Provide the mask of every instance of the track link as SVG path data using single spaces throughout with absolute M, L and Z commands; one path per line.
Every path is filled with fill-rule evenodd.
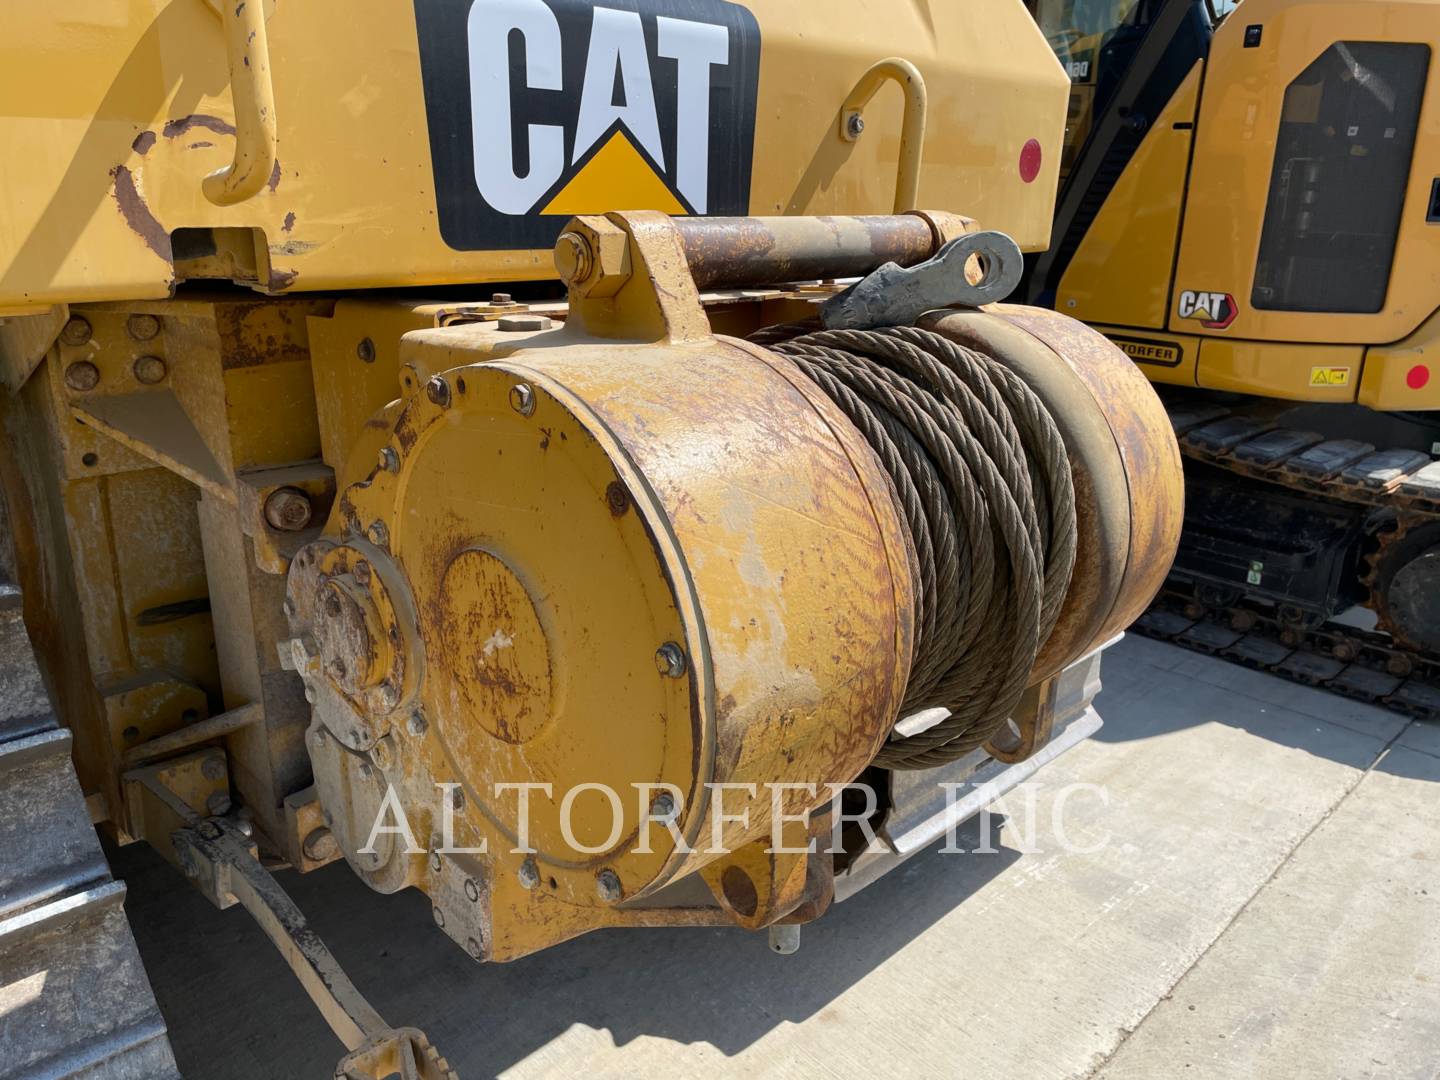
M 85 1078 L 89 1080 L 161 1080 L 179 1075 L 161 1018 L 123 910 L 124 884 L 112 880 L 71 761 L 71 733 L 59 727 L 46 698 L 21 617 L 18 592 L 0 577 L 0 1047 L 0 1078 Z

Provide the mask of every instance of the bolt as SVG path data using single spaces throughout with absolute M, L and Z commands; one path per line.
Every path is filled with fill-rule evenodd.
M 505 315 L 498 319 L 496 324 L 499 331 L 506 332 L 540 331 L 550 329 L 553 325 L 552 320 L 545 316 L 530 314 Z
M 204 777 L 211 780 L 219 780 L 225 777 L 225 767 L 222 758 L 218 756 L 209 756 L 203 760 L 201 770 Z
M 266 498 L 264 505 L 264 516 L 269 525 L 279 531 L 293 532 L 302 530 L 310 523 L 313 511 L 311 500 L 307 493 L 298 488 L 287 486 L 274 489 Z
M 517 878 L 522 887 L 528 890 L 534 888 L 539 882 L 538 868 L 533 856 L 527 856 L 517 871 Z
M 533 414 L 535 406 L 533 391 L 529 385 L 522 383 L 514 385 L 510 390 L 509 397 L 512 408 L 523 416 L 527 417 Z
M 443 929 L 445 925 L 445 919 L 443 911 L 436 905 L 432 910 L 434 920 L 437 926 Z
M 468 899 L 472 902 L 478 902 L 479 898 L 479 889 L 476 881 L 472 878 L 466 878 L 464 885 L 464 890 Z
M 205 820 L 199 823 L 196 827 L 196 832 L 202 839 L 214 841 L 221 837 L 222 831 L 219 826 L 212 821 Z
M 388 473 L 398 473 L 400 465 L 400 458 L 393 448 L 387 446 L 380 450 L 378 458 L 379 467 Z
M 76 316 L 69 319 L 60 334 L 61 341 L 65 344 L 75 346 L 84 345 L 90 341 L 92 333 L 91 324 L 83 317 Z
M 651 803 L 650 816 L 662 822 L 668 822 L 673 821 L 676 815 L 676 806 L 673 796 L 668 792 L 660 792 Z
M 798 951 L 800 944 L 800 932 L 801 928 L 799 924 L 777 924 L 769 927 L 768 934 L 768 944 L 772 951 L 780 955 L 790 955 Z
M 580 284 L 589 278 L 594 268 L 594 257 L 587 239 L 578 233 L 568 231 L 562 233 L 557 240 L 554 252 L 554 261 L 560 278 L 568 285 Z
M 216 791 L 209 795 L 206 802 L 207 813 L 211 816 L 222 816 L 230 811 L 232 803 L 228 792 L 222 791 Z
M 1336 644 L 1332 649 L 1332 655 L 1338 660 L 1346 662 L 1354 660 L 1356 655 L 1356 651 L 1352 643 L 1342 641 Z
M 407 732 L 412 736 L 418 737 L 424 735 L 428 727 L 428 723 L 421 711 L 417 709 L 411 715 L 408 719 L 406 725 Z
M 322 826 L 312 830 L 307 834 L 302 843 L 302 852 L 307 859 L 317 862 L 327 862 L 335 858 L 339 853 L 339 845 L 330 829 Z
M 100 373 L 95 364 L 87 360 L 83 360 L 69 364 L 65 371 L 64 380 L 67 386 L 72 390 L 84 392 L 94 389 L 100 380 Z
M 377 547 L 384 548 L 388 546 L 389 537 L 387 526 L 381 521 L 377 519 L 370 524 L 366 531 L 367 538 Z
M 387 771 L 395 764 L 395 753 L 393 740 L 389 735 L 377 740 L 371 751 L 371 758 L 377 767 L 383 771 Z
M 865 129 L 865 123 L 862 115 L 858 112 L 852 112 L 848 117 L 846 123 L 846 131 L 850 139 L 854 140 L 859 138 Z
M 157 384 L 164 380 L 168 371 L 166 363 L 162 358 L 152 355 L 146 355 L 136 359 L 132 366 L 132 372 L 136 380 L 142 384 L 149 385 Z
M 365 560 L 361 559 L 356 562 L 352 570 L 353 575 L 360 584 L 368 584 L 371 576 L 371 569 L 369 563 Z
M 597 894 L 601 900 L 607 903 L 613 903 L 619 901 L 624 893 L 617 874 L 612 870 L 607 868 L 600 871 L 596 876 L 596 884 Z
M 373 774 L 373 766 L 367 761 L 360 761 L 356 766 L 359 776 L 365 779 L 369 779 Z
M 451 400 L 451 391 L 448 381 L 440 376 L 434 376 L 426 383 L 426 390 L 427 396 L 431 402 L 443 408 L 448 407 Z
M 661 674 L 671 678 L 681 678 L 686 674 L 687 666 L 685 654 L 679 645 L 673 642 L 666 642 L 655 653 L 656 668 Z
M 357 357 L 364 363 L 373 363 L 376 357 L 376 352 L 374 343 L 369 337 L 365 337 L 357 344 L 356 351 Z
M 379 703 L 382 709 L 386 711 L 392 710 L 399 704 L 400 696 L 400 691 L 391 681 L 385 681 L 379 689 Z
M 442 856 L 437 852 L 433 852 L 431 858 L 431 867 L 434 872 L 439 873 L 442 869 Z
M 619 480 L 610 482 L 607 486 L 605 494 L 608 507 L 612 516 L 622 516 L 626 511 L 630 503 L 629 492 Z
M 466 948 L 468 953 L 476 960 L 481 960 L 483 955 L 480 944 L 476 939 L 472 937 L 467 940 Z
M 139 313 L 130 316 L 127 320 L 127 331 L 132 338 L 139 341 L 147 341 L 156 337 L 160 329 L 160 321 L 155 315 Z
M 497 306 L 508 305 L 513 303 L 511 294 L 500 292 L 492 293 L 491 304 Z
M 1413 672 L 1413 663 L 1408 657 L 1397 655 L 1391 655 L 1386 662 L 1387 673 L 1397 677 L 1407 677 Z

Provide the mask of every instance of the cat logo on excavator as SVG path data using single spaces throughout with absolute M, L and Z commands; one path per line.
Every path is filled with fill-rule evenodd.
M 660 210 L 673 214 L 747 214 L 760 46 L 758 23 L 746 8 L 720 0 L 617 0 L 604 7 L 571 0 L 415 0 L 440 231 L 449 246 L 460 250 L 549 248 L 568 218 L 620 206 Z
M 1177 314 L 1182 319 L 1198 320 L 1205 328 L 1222 330 L 1229 327 L 1239 311 L 1231 294 L 1220 292 L 1184 290 L 1180 294 L 1177 306 Z

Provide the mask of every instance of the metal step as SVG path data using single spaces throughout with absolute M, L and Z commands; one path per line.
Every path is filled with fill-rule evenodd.
M 0 1078 L 83 1078 L 87 1080 L 161 1080 L 179 1075 L 160 1015 L 123 910 L 124 884 L 112 880 L 72 765 L 70 732 L 60 728 L 48 705 L 25 630 L 15 589 L 0 584 L 0 1048 Z

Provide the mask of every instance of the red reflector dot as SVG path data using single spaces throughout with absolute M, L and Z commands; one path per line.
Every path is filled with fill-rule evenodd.
M 1040 143 L 1032 137 L 1024 143 L 1019 156 L 1019 175 L 1023 182 L 1028 183 L 1033 182 L 1040 170 L 1042 159 L 1042 149 Z
M 1417 364 L 1408 371 L 1406 377 L 1407 386 L 1411 389 L 1418 390 L 1426 386 L 1430 378 L 1430 372 L 1427 366 L 1423 364 Z

